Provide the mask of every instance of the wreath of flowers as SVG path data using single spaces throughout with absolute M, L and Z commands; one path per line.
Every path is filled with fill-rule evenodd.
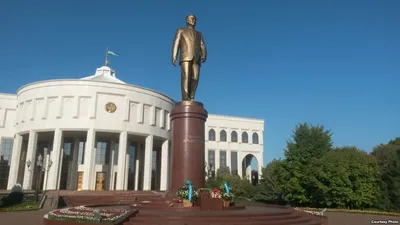
M 233 195 L 232 190 L 230 186 L 228 184 L 229 193 L 229 195 L 226 191 L 224 184 L 223 183 L 220 187 L 221 193 L 221 198 L 225 200 L 232 200 L 234 197 L 234 193 Z
M 179 198 L 184 199 L 189 199 L 189 188 L 187 184 L 185 184 L 177 190 L 176 194 Z M 195 202 L 198 198 L 198 192 L 192 185 L 192 197 L 191 202 Z

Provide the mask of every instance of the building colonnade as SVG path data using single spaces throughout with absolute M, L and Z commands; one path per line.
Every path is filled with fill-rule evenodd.
M 27 133 L 15 134 L 7 189 L 11 189 L 14 184 L 19 183 L 27 190 L 34 189 L 39 185 L 39 189 L 48 190 L 167 190 L 169 186 L 170 168 L 170 145 L 168 140 L 152 135 L 133 134 L 126 131 L 118 132 L 106 132 L 89 129 L 85 131 L 77 131 L 57 129 L 51 131 L 39 131 L 31 130 Z M 40 154 L 43 159 L 43 168 L 41 172 L 35 169 Z M 28 161 L 32 162 L 28 168 L 27 164 Z

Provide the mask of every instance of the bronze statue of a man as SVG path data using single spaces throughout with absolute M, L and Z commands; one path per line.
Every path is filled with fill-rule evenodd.
M 178 51 L 180 52 L 180 61 L 179 63 L 181 67 L 181 83 L 182 101 L 193 101 L 194 99 L 199 80 L 201 62 L 202 63 L 206 62 L 207 53 L 205 44 L 201 33 L 195 30 L 196 18 L 194 14 L 186 16 L 187 28 L 179 28 L 176 33 L 173 43 L 172 60 L 172 64 L 176 66 Z

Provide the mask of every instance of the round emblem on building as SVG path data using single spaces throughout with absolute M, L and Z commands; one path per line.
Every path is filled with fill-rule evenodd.
M 111 102 L 108 102 L 105 106 L 105 110 L 109 113 L 113 113 L 115 112 L 117 108 L 115 104 Z

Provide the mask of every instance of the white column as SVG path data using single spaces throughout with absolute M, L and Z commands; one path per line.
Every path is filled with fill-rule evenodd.
M 114 178 L 114 164 L 115 146 L 115 142 L 113 139 L 110 143 L 110 155 L 109 160 L 110 158 L 109 165 L 109 183 L 109 190 L 113 190 Z
M 160 185 L 160 189 L 161 191 L 168 190 L 169 187 L 168 186 L 169 173 L 168 162 L 169 145 L 169 141 L 167 140 L 165 140 L 162 145 L 161 150 L 161 168 Z
M 46 186 L 47 184 L 46 190 L 56 190 L 59 188 L 58 184 L 59 178 L 58 178 L 60 167 L 61 167 L 60 162 L 61 154 L 62 136 L 62 132 L 60 129 L 56 129 L 54 133 L 53 146 L 52 150 L 50 154 L 50 158 L 52 161 L 52 165 L 48 171 L 47 182 Z
M 10 170 L 7 188 L 9 191 L 17 182 L 19 168 L 21 151 L 22 143 L 23 139 L 21 135 L 17 134 L 16 134 L 13 142 L 12 157 L 11 161 Z
M 135 159 L 136 163 L 135 164 L 135 188 L 133 189 L 138 190 L 139 190 L 139 176 L 140 164 L 141 154 L 142 156 L 141 151 L 142 153 L 141 145 L 139 144 L 138 143 L 137 148 L 135 154 L 136 154 Z
M 144 166 L 143 183 L 143 190 L 151 190 L 152 170 L 152 161 L 153 143 L 154 136 L 150 135 L 146 137 L 145 142 Z
M 220 168 L 220 150 L 218 149 L 219 150 L 215 150 L 215 165 L 213 165 L 215 169 L 215 176 L 217 176 L 218 169 Z
M 37 140 L 38 136 L 37 132 L 30 130 L 29 135 L 28 146 L 26 159 L 31 161 L 31 164 L 29 168 L 25 165 L 25 170 L 23 182 L 23 189 L 28 190 L 32 189 L 32 183 L 35 172 L 36 166 L 36 158 Z
M 126 159 L 125 159 L 127 151 L 127 131 L 124 131 L 120 133 L 119 140 L 118 161 L 117 170 L 117 178 L 116 190 L 123 190 L 124 188 L 124 183 L 125 165 Z
M 77 182 L 78 166 L 78 162 L 79 144 L 79 138 L 77 137 L 75 137 L 73 147 L 72 165 L 71 174 L 71 178 L 69 190 L 76 190 L 77 188 Z
M 95 181 L 96 177 L 95 170 L 95 158 L 96 154 L 94 146 L 95 142 L 95 130 L 90 128 L 87 132 L 86 145 L 85 144 L 84 163 L 84 168 L 83 177 L 82 190 L 94 190 L 95 188 Z

